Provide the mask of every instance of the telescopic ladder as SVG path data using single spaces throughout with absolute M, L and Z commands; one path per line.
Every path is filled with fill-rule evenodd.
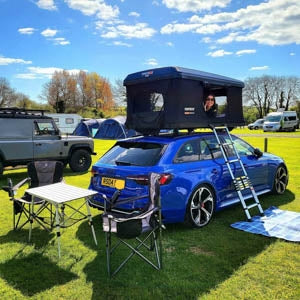
M 251 215 L 249 210 L 255 207 L 257 207 L 261 215 L 264 215 L 264 213 L 256 193 L 248 175 L 241 159 L 233 141 L 230 133 L 227 126 L 219 127 L 211 126 L 222 154 L 225 160 L 226 165 L 228 169 L 241 203 L 246 215 L 248 221 L 251 221 Z M 241 191 L 249 189 L 252 195 L 255 202 L 249 205 L 246 204 L 245 199 Z M 241 166 L 242 176 L 235 177 L 234 173 L 232 169 L 232 164 L 237 163 Z M 229 158 L 226 153 L 225 146 L 231 147 L 233 150 L 234 156 Z M 229 137 L 229 142 L 226 142 L 225 139 L 220 138 L 219 133 L 220 131 Z

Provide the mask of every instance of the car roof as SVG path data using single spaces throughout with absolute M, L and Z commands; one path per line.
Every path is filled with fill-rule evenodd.
M 210 136 L 214 136 L 214 133 L 210 132 L 205 132 L 201 133 L 190 133 L 192 134 L 183 133 L 179 135 L 169 135 L 149 136 L 145 136 L 135 137 L 127 139 L 121 140 L 118 142 L 143 142 L 152 143 L 169 144 L 176 141 L 187 141 L 191 139 L 198 138 L 202 138 Z
M 200 81 L 207 83 L 219 85 L 234 86 L 242 88 L 244 87 L 244 83 L 242 81 L 220 75 L 206 72 L 197 70 L 190 69 L 176 66 L 171 66 L 169 67 L 165 67 L 153 69 L 150 69 L 130 74 L 125 78 L 124 83 L 125 86 L 142 82 L 148 82 L 156 80 L 169 79 L 178 78 L 195 80 Z

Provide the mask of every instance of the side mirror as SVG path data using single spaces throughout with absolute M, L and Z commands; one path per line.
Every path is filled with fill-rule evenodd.
M 263 156 L 263 152 L 258 148 L 255 148 L 254 151 L 254 155 L 259 158 Z

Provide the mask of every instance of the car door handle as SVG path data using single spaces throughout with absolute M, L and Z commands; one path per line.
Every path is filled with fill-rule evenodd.
M 213 169 L 212 172 L 212 174 L 216 174 L 214 175 L 218 174 L 218 170 L 217 169 Z
M 42 143 L 37 143 L 34 145 L 38 146 L 42 146 Z

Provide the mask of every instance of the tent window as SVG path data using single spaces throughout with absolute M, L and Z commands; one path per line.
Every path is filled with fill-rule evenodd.
M 74 119 L 72 118 L 66 118 L 65 121 L 66 124 L 74 124 Z

